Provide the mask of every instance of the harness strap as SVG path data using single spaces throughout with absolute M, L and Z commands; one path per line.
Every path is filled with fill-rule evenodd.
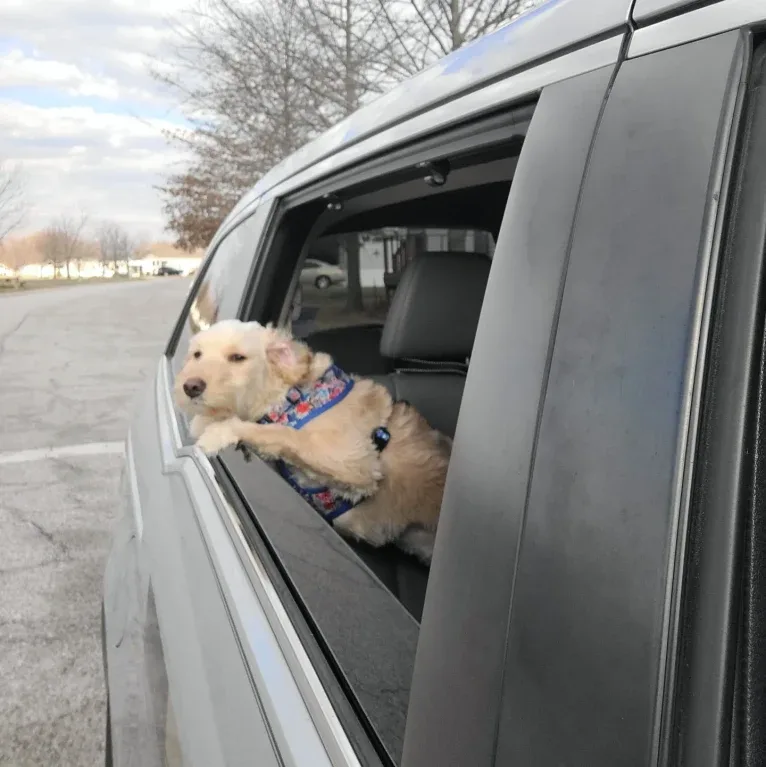
M 343 400 L 353 388 L 354 380 L 335 365 L 331 365 L 319 379 L 305 389 L 294 387 L 288 391 L 284 400 L 259 420 L 260 424 L 281 424 L 297 430 Z M 341 496 L 337 490 L 324 486 L 312 486 L 303 472 L 297 472 L 280 459 L 275 465 L 281 476 L 317 511 L 330 523 L 351 509 L 358 503 Z M 384 450 L 392 437 L 387 428 L 381 426 L 373 430 L 370 436 L 378 452 Z M 249 452 L 245 444 L 239 443 L 237 448 L 242 450 L 246 460 L 250 459 Z

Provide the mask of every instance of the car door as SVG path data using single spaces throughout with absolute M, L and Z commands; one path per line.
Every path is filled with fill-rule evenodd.
M 688 474 L 694 451 L 692 420 L 702 394 L 698 378 L 706 332 L 705 298 L 717 254 L 716 217 L 725 194 L 724 171 L 747 53 L 747 42 L 735 31 L 623 62 L 610 85 L 589 151 L 586 174 L 535 195 L 533 178 L 560 156 L 545 147 L 543 135 L 581 125 L 554 117 L 539 135 L 540 151 L 522 154 L 530 200 L 511 194 L 498 242 L 458 425 L 416 661 L 404 749 L 403 767 L 427 764 L 613 767 L 656 764 L 673 732 L 664 718 L 672 708 L 676 605 L 684 580 L 679 535 L 688 516 Z M 537 223 L 541 198 L 549 205 L 564 194 L 577 195 L 576 216 Z M 701 749 L 680 764 L 712 764 Z

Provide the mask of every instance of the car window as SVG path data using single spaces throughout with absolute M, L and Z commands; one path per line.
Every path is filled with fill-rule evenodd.
M 193 289 L 193 297 L 183 318 L 176 346 L 172 356 L 172 365 L 175 373 L 179 370 L 183 362 L 190 337 L 219 320 L 233 318 L 237 316 L 248 276 L 271 206 L 267 204 L 259 206 L 253 214 L 239 224 L 225 236 L 208 259 L 200 277 Z
M 399 378 L 398 361 L 382 353 L 383 329 L 402 276 L 410 263 L 421 257 L 439 273 L 439 263 L 465 265 L 470 273 L 486 274 L 511 183 L 515 158 L 510 161 L 501 160 L 493 171 L 504 180 L 491 184 L 478 169 L 471 177 L 479 181 L 452 189 L 436 204 L 420 207 L 429 190 L 419 173 L 411 180 L 403 200 L 395 186 L 379 190 L 380 208 L 367 198 L 364 228 L 346 220 L 332 228 L 319 215 L 308 242 L 280 245 L 265 256 L 264 275 L 271 263 L 284 269 L 268 287 L 253 286 L 268 293 L 273 304 L 268 314 L 254 313 L 248 318 L 264 322 L 277 316 L 291 320 L 293 335 L 305 340 L 313 350 L 328 353 L 341 370 L 400 386 L 401 399 L 416 399 L 418 409 L 431 427 L 450 437 L 454 433 L 473 335 L 446 363 L 443 356 L 429 369 L 447 378 Z M 231 447 L 220 454 L 227 472 L 290 582 L 303 611 L 332 655 L 344 690 L 370 720 L 379 744 L 397 764 L 401 753 L 411 677 L 429 568 L 394 545 L 377 548 L 341 537 L 280 475 L 253 455 L 249 461 Z M 427 325 L 432 313 L 445 318 L 462 299 L 464 286 L 459 278 L 437 278 L 432 270 L 427 280 L 418 282 L 430 302 L 434 300 L 434 312 L 421 315 Z M 477 320 L 485 283 L 480 281 L 482 295 L 467 302 L 458 313 Z M 301 251 L 321 254 L 321 269 L 308 271 L 303 267 L 319 258 L 309 257 L 302 264 L 293 254 Z M 464 202 L 461 227 L 445 227 L 442 222 L 457 218 L 450 206 Z M 275 233 L 274 243 L 282 242 L 282 229 L 296 231 L 289 218 Z M 296 220 L 306 219 L 299 206 L 294 213 Z M 414 365 L 420 370 L 430 363 L 420 360 Z M 510 145 L 508 153 L 518 152 L 518 145 Z M 399 215 L 407 225 L 395 225 Z M 445 283 L 450 297 L 442 296 Z M 384 203 L 394 198 L 395 208 Z M 428 347 L 421 356 L 430 359 Z

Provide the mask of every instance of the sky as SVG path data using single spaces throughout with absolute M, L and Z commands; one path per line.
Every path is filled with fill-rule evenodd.
M 29 207 L 22 231 L 38 230 L 57 216 L 86 214 L 92 228 L 105 220 L 120 223 L 135 236 L 146 238 L 166 237 L 160 198 L 153 186 L 184 163 L 181 151 L 167 143 L 162 131 L 185 125 L 176 96 L 151 78 L 150 67 L 172 61 L 173 23 L 189 0 L 0 0 L 0 160 L 21 164 Z

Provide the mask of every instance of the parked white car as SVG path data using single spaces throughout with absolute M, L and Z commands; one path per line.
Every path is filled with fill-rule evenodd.
M 328 289 L 333 286 L 345 286 L 347 279 L 347 274 L 345 270 L 338 266 L 330 264 L 320 260 L 309 258 L 305 262 L 300 275 L 300 283 L 305 286 L 312 286 L 322 290 Z

